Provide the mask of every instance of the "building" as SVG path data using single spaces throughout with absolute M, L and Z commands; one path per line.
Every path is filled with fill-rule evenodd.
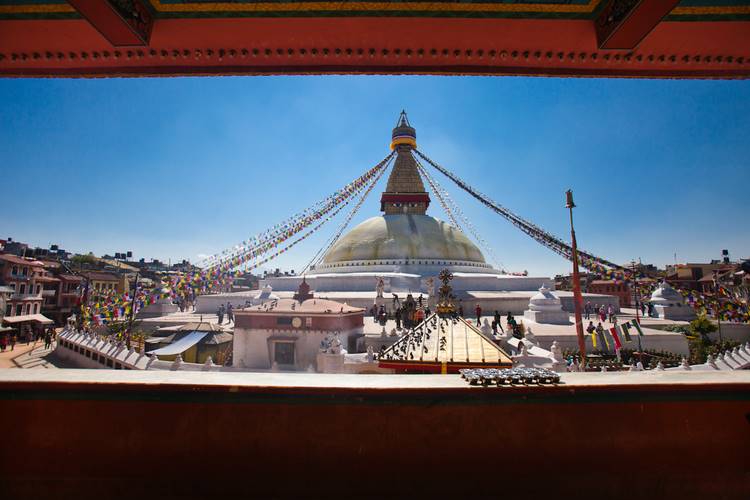
M 9 254 L 1 254 L 0 259 L 0 284 L 12 290 L 5 302 L 5 308 L 2 323 L 17 329 L 21 338 L 40 332 L 46 325 L 50 325 L 54 322 L 41 313 L 42 304 L 44 299 L 42 288 L 46 273 L 42 262 Z
M 187 363 L 205 363 L 209 357 L 217 364 L 224 364 L 231 356 L 232 341 L 233 335 L 217 325 L 204 322 L 186 324 L 174 327 L 161 328 L 160 333 L 170 333 L 166 336 L 154 336 L 146 340 L 146 354 L 158 356 L 161 360 L 172 361 L 179 355 L 181 360 Z
M 294 298 L 280 299 L 235 311 L 233 366 L 244 369 L 271 369 L 305 371 L 311 369 L 324 371 L 317 361 L 322 348 L 334 343 L 355 353 L 357 339 L 363 335 L 364 309 L 315 297 L 309 293 L 309 287 L 304 280 Z
M 618 280 L 592 280 L 587 286 L 587 292 L 589 293 L 610 295 L 618 298 L 620 307 L 630 307 L 632 304 L 632 291 L 628 283 Z
M 0 278 L 2 284 L 12 289 L 12 293 L 6 302 L 5 317 L 40 314 L 43 300 L 41 277 L 45 274 L 43 262 L 24 258 L 9 254 L 2 254 L 0 258 Z
M 91 271 L 81 273 L 81 275 L 88 283 L 89 292 L 109 292 L 121 294 L 126 292 L 129 288 L 129 282 L 125 276 L 119 276 L 114 274 L 102 272 Z
M 718 261 L 708 263 L 688 263 L 671 265 L 667 266 L 666 275 L 666 280 L 673 286 L 683 289 L 699 291 L 704 291 L 706 281 L 713 281 L 714 272 L 723 274 L 734 269 L 735 265 L 722 263 Z

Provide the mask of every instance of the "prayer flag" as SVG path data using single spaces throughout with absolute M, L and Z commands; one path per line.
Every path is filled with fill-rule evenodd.
M 636 319 L 632 319 L 631 322 L 632 326 L 636 329 L 639 335 L 640 336 L 644 336 L 643 332 L 637 320 Z
M 610 332 L 613 338 L 615 345 L 616 349 L 618 349 L 618 350 L 622 348 L 622 346 L 621 342 L 617 333 L 617 327 L 610 327 Z
M 596 333 L 599 335 L 599 340 L 601 343 L 603 349 L 606 345 L 606 350 L 609 350 L 609 343 L 606 338 L 603 331 L 599 332 Z
M 597 336 L 596 332 L 593 332 L 591 335 L 592 342 L 593 348 L 597 348 Z
M 632 340 L 630 335 L 629 332 L 629 328 L 628 323 L 623 323 L 621 326 L 625 340 L 626 342 L 630 342 Z

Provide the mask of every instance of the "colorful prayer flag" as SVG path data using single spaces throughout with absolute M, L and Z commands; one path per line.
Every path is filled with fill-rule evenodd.
M 623 323 L 621 326 L 624 337 L 626 342 L 630 342 L 632 340 L 629 331 L 629 327 L 628 323 Z
M 610 332 L 613 338 L 615 345 L 616 349 L 618 349 L 618 350 L 622 348 L 622 346 L 621 342 L 617 333 L 617 327 L 610 327 Z
M 639 336 L 644 336 L 643 332 L 640 326 L 640 325 L 636 319 L 634 319 L 630 321 L 632 325 L 638 332 Z

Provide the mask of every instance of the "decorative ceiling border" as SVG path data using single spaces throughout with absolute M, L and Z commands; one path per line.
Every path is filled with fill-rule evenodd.
M 211 17 L 367 17 L 479 17 L 592 19 L 608 0 L 590 0 L 585 4 L 469 2 L 428 2 L 422 1 L 378 2 L 312 1 L 290 2 L 204 2 L 170 3 L 159 0 L 146 0 L 146 4 L 153 10 L 156 18 Z M 729 5 L 725 6 L 695 6 L 675 8 L 665 17 L 664 21 L 713 21 L 750 19 L 750 5 L 741 6 Z M 69 3 L 30 4 L 0 5 L 0 19 L 73 18 L 81 17 Z

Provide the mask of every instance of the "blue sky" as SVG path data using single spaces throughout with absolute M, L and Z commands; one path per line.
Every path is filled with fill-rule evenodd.
M 563 191 L 572 187 L 578 206 L 575 213 L 579 246 L 618 263 L 639 259 L 662 266 L 675 261 L 706 261 L 728 248 L 733 257 L 750 257 L 750 194 L 750 82 L 599 79 L 341 76 L 61 80 L 0 80 L 0 171 L 3 181 L 0 235 L 42 246 L 55 243 L 69 250 L 100 254 L 131 250 L 138 257 L 192 261 L 235 244 L 315 202 L 361 174 L 387 154 L 391 128 L 404 107 L 417 131 L 420 150 L 499 202 L 559 236 L 569 238 Z M 436 173 L 508 270 L 550 275 L 570 270 L 569 264 L 524 235 Z M 336 228 L 345 213 L 269 268 L 300 269 Z M 376 215 L 384 178 L 353 222 Z M 430 214 L 446 219 L 438 203 L 432 204 Z

